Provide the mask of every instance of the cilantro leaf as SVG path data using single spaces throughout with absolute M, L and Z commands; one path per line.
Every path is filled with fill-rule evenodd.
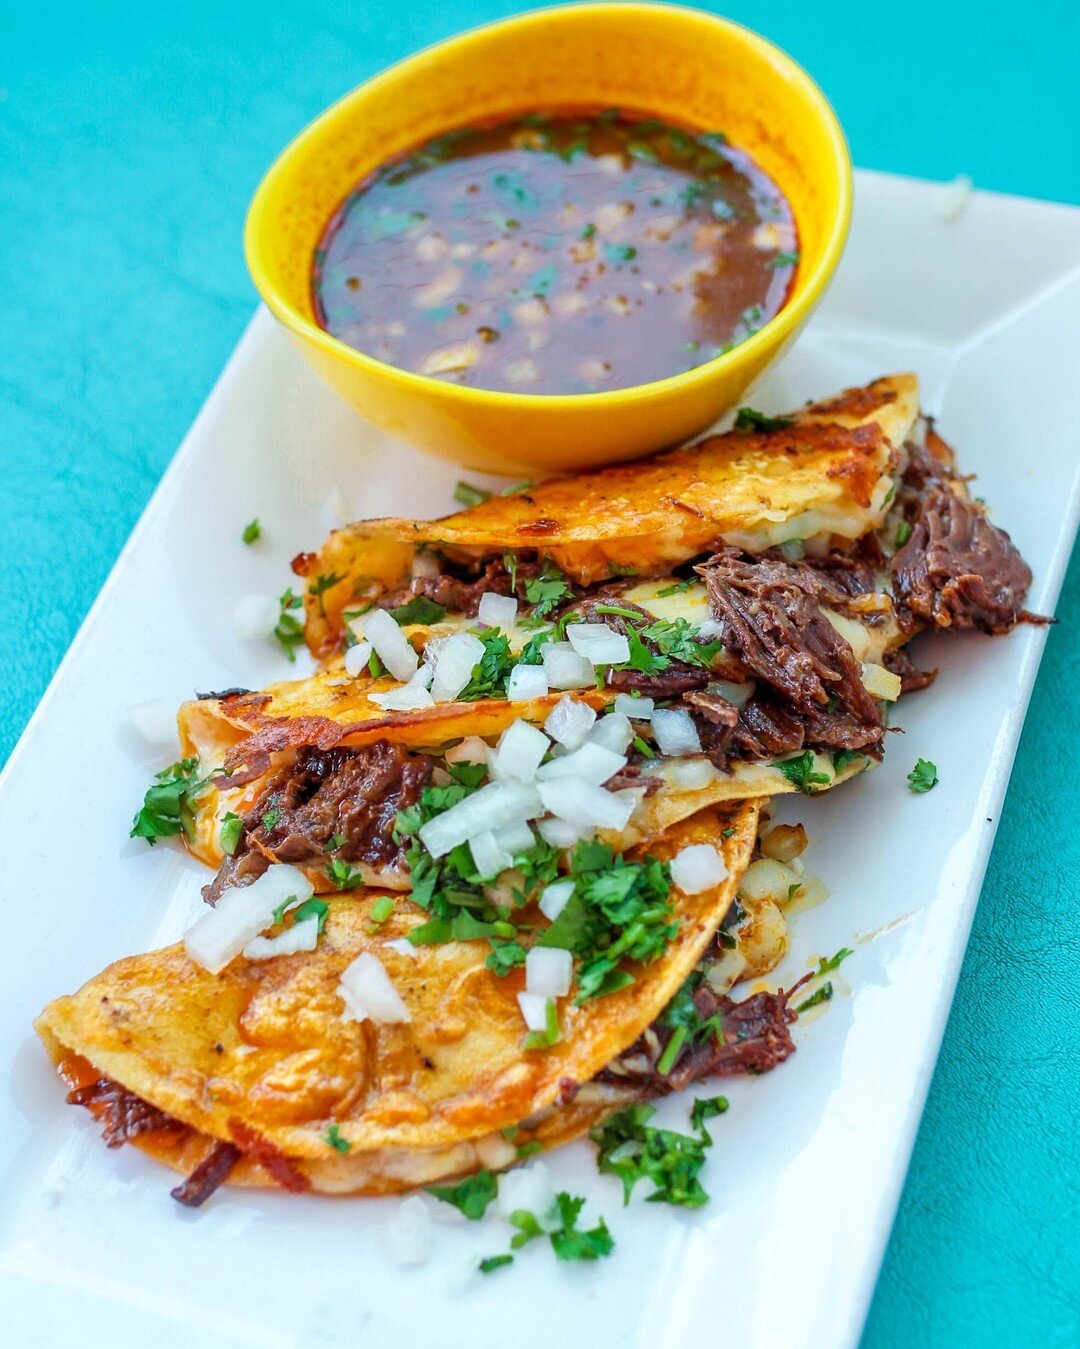
M 268 809 L 262 814 L 261 821 L 263 827 L 267 832 L 271 832 L 280 822 L 281 814 L 278 802 L 278 796 L 274 794 L 269 797 Z
M 912 533 L 912 526 L 907 520 L 901 520 L 897 526 L 895 537 L 895 545 L 898 550 L 906 544 Z
M 706 1119 L 718 1116 L 726 1112 L 730 1106 L 726 1097 L 720 1095 L 710 1098 L 696 1098 L 691 1111 L 691 1126 L 698 1130 L 707 1146 L 711 1146 L 713 1140 L 704 1123 Z
M 329 909 L 329 904 L 323 899 L 313 896 L 301 903 L 293 912 L 295 921 L 299 922 L 312 917 L 317 917 L 317 935 L 321 935 L 324 930 Z
M 911 791 L 920 794 L 928 792 L 938 783 L 937 768 L 933 762 L 919 758 L 913 770 L 906 776 Z
M 258 518 L 256 517 L 247 524 L 243 529 L 241 538 L 244 544 L 251 545 L 259 539 L 261 535 L 261 526 Z
M 574 1197 L 565 1192 L 560 1192 L 556 1197 L 556 1204 L 561 1223 L 560 1227 L 549 1233 L 549 1239 L 558 1259 L 566 1261 L 583 1260 L 591 1261 L 609 1255 L 614 1248 L 614 1241 L 602 1217 L 595 1228 L 583 1231 L 577 1227 L 577 1221 L 585 1201 L 583 1197 Z
M 473 630 L 484 645 L 484 653 L 474 667 L 469 681 L 458 696 L 458 701 L 471 701 L 494 697 L 505 697 L 507 679 L 515 663 L 511 655 L 508 640 L 498 629 Z
M 402 605 L 392 608 L 388 611 L 399 625 L 418 624 L 430 625 L 439 622 L 445 617 L 447 610 L 445 606 L 421 595 L 417 595 L 412 597 Z
M 557 1008 L 554 998 L 548 998 L 545 1007 L 545 1027 L 543 1031 L 531 1031 L 525 1036 L 524 1046 L 526 1050 L 546 1049 L 557 1043 L 560 1037 Z
M 534 617 L 545 617 L 563 601 L 572 597 L 573 591 L 564 573 L 549 559 L 544 559 L 539 575 L 525 580 L 524 587 L 526 600 L 534 606 Z
M 628 1203 L 635 1186 L 642 1180 L 649 1180 L 654 1188 L 648 1202 L 662 1202 L 695 1209 L 706 1203 L 709 1197 L 697 1177 L 705 1161 L 705 1149 L 709 1144 L 707 1135 L 697 1137 L 651 1126 L 648 1122 L 655 1112 L 651 1105 L 639 1104 L 619 1112 L 590 1130 L 590 1137 L 598 1147 L 598 1164 L 600 1172 L 618 1176 L 623 1185 L 624 1203 Z
M 352 1144 L 341 1135 L 339 1125 L 333 1122 L 328 1128 L 324 1136 L 324 1142 L 340 1154 L 344 1155 L 351 1150 Z
M 243 824 L 241 817 L 229 810 L 222 819 L 219 834 L 219 841 L 223 852 L 230 856 L 234 856 L 242 834 Z
M 709 667 L 721 648 L 720 641 L 702 642 L 694 639 L 698 630 L 683 617 L 672 620 L 657 620 L 641 630 L 641 636 L 655 647 L 663 656 L 693 665 Z
M 155 775 L 155 782 L 147 789 L 142 806 L 134 818 L 129 837 L 141 837 L 152 847 L 158 838 L 174 836 L 183 833 L 192 838 L 194 823 L 192 804 L 207 786 L 210 777 L 197 778 L 198 757 L 190 757 L 173 764 Z
M 303 623 L 295 616 L 295 612 L 302 608 L 302 600 L 293 593 L 291 589 L 286 589 L 279 599 L 279 607 L 280 611 L 278 621 L 273 631 L 273 635 L 278 641 L 290 662 L 295 662 L 295 648 L 303 644 L 305 639 Z
M 485 961 L 486 967 L 494 972 L 498 977 L 504 977 L 514 968 L 524 966 L 527 954 L 525 948 L 516 941 L 502 941 L 492 944 L 492 949 Z
M 828 981 L 818 989 L 814 993 L 795 1008 L 796 1013 L 800 1014 L 824 1002 L 831 1000 L 834 991 L 831 981 Z
M 320 575 L 309 585 L 307 593 L 317 600 L 320 613 L 323 618 L 327 618 L 324 599 L 326 592 L 343 582 L 346 576 L 332 572 Z
M 495 1256 L 484 1258 L 479 1261 L 478 1268 L 481 1273 L 487 1274 L 499 1268 L 512 1264 L 515 1257 L 511 1254 L 501 1254 Z
M 780 762 L 776 765 L 786 779 L 794 784 L 800 792 L 810 794 L 819 786 L 828 786 L 832 780 L 827 773 L 815 770 L 813 753 L 808 749 L 798 756 Z
M 361 871 L 338 858 L 330 860 L 326 868 L 326 874 L 340 892 L 355 889 L 363 883 L 363 876 Z
M 830 957 L 820 959 L 815 977 L 836 971 L 845 959 L 854 953 L 851 949 L 843 947 Z
M 437 1186 L 426 1187 L 428 1194 L 455 1207 L 469 1220 L 476 1221 L 482 1219 L 488 1207 L 497 1196 L 497 1180 L 490 1170 L 484 1168 L 475 1174 L 467 1177 L 454 1186 L 441 1187 Z
M 860 751 L 848 749 L 842 749 L 835 751 L 832 755 L 832 761 L 835 772 L 839 774 L 849 763 L 858 758 L 863 757 Z
M 794 419 L 789 417 L 770 417 L 750 407 L 740 407 L 734 425 L 736 430 L 756 432 L 766 432 L 783 429 L 794 424 Z
M 492 492 L 459 479 L 453 494 L 453 499 L 460 504 L 467 507 L 476 506 L 490 499 Z

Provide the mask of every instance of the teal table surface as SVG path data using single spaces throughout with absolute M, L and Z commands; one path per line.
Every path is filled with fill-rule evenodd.
M 273 155 L 315 114 L 366 76 L 431 41 L 521 7 L 492 0 L 332 3 L 327 0 L 211 0 L 160 6 L 55 2 L 2 8 L 0 51 L 0 584 L 10 613 L 0 657 L 0 761 L 9 752 L 165 467 L 255 306 L 241 256 L 241 225 L 248 198 Z M 865 1346 L 1080 1344 L 1080 1215 L 1077 1211 L 1080 1017 L 1076 743 L 1080 567 L 1074 559 L 1025 730 L 956 1000 L 867 1327 Z M 906 7 L 775 0 L 768 7 L 734 2 L 722 11 L 777 40 L 813 73 L 838 109 L 858 165 L 941 179 L 967 172 L 978 186 L 1080 204 L 1078 10 L 1065 0 L 992 7 L 915 0 Z M 92 770 L 70 786 L 93 803 Z

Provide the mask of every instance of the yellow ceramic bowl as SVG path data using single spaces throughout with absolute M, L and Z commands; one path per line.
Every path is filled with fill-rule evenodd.
M 848 230 L 852 195 L 850 160 L 841 129 L 824 96 L 803 70 L 779 49 L 739 25 L 690 9 L 641 4 L 590 4 L 537 12 L 474 30 L 413 56 L 359 87 L 314 121 L 279 157 L 259 187 L 246 220 L 245 251 L 253 280 L 270 309 L 325 381 L 378 428 L 435 454 L 477 469 L 500 473 L 572 471 L 638 456 L 678 442 L 710 425 L 791 342 L 819 302 L 837 265 Z M 636 387 L 603 393 L 560 396 L 483 391 L 407 372 L 356 351 L 321 329 L 315 321 L 310 289 L 311 257 L 329 218 L 354 185 L 382 163 L 445 131 L 486 118 L 569 105 L 619 106 L 701 129 L 722 130 L 775 180 L 792 206 L 799 232 L 800 260 L 793 296 L 779 314 L 736 349 L 690 372 Z

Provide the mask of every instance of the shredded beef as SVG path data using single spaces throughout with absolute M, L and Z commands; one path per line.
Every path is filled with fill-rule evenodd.
M 199 1207 L 225 1182 L 242 1155 L 240 1149 L 234 1144 L 219 1140 L 205 1158 L 185 1180 L 171 1190 L 171 1197 L 187 1207 Z
M 712 678 L 716 677 L 715 673 L 707 669 L 672 660 L 668 667 L 655 673 L 648 673 L 631 669 L 613 669 L 608 673 L 607 686 L 620 692 L 628 692 L 635 690 L 643 696 L 658 699 L 677 699 L 688 693 L 705 688 Z
M 711 725 L 732 728 L 736 726 L 739 720 L 739 708 L 718 694 L 698 691 L 685 694 L 683 701 L 697 712 Z
M 789 1004 L 790 993 L 757 993 L 741 1001 L 718 996 L 704 983 L 693 993 L 695 1005 L 702 1020 L 721 1013 L 721 1038 L 713 1034 L 695 1044 L 688 1043 L 680 1052 L 669 1074 L 660 1074 L 656 1067 L 675 1029 L 655 1022 L 627 1051 L 597 1075 L 596 1081 L 639 1086 L 644 1096 L 657 1097 L 682 1089 L 700 1078 L 744 1073 L 759 1074 L 772 1070 L 792 1054 L 795 1048 L 788 1026 L 798 1018 Z
M 896 601 L 914 618 L 941 628 L 978 629 L 991 634 L 1006 633 L 1019 622 L 1047 622 L 1025 610 L 1023 603 L 1032 575 L 1007 533 L 990 522 L 981 506 L 952 490 L 956 475 L 926 450 L 911 446 L 901 500 L 911 532 L 904 546 L 895 553 L 890 564 Z
M 174 1130 L 184 1127 L 172 1117 L 108 1078 L 101 1078 L 92 1083 L 69 1091 L 66 1099 L 69 1104 L 86 1106 L 103 1121 L 102 1136 L 108 1147 L 116 1148 L 144 1134 L 166 1130 Z
M 885 653 L 883 660 L 885 668 L 899 676 L 901 683 L 901 693 L 904 694 L 926 688 L 935 681 L 938 673 L 937 668 L 927 671 L 919 671 L 905 648 L 899 648 Z
M 211 905 L 231 886 L 248 884 L 264 873 L 272 861 L 299 863 L 325 858 L 328 844 L 335 834 L 345 840 L 333 854 L 344 861 L 386 865 L 398 855 L 399 846 L 391 834 L 397 811 L 415 802 L 431 775 L 433 763 L 427 755 L 410 755 L 403 746 L 381 741 L 359 748 L 339 747 L 324 751 L 309 747 L 299 751 L 295 762 L 275 774 L 244 818 L 241 839 L 234 855 L 226 858 L 213 882 L 202 893 Z
M 873 588 L 873 576 L 861 576 L 857 566 L 789 561 L 772 551 L 752 559 L 729 547 L 716 554 L 700 570 L 706 580 L 712 615 L 723 623 L 723 643 L 754 676 L 768 684 L 803 714 L 814 716 L 831 704 L 842 707 L 856 723 L 880 730 L 884 724 L 877 704 L 861 683 L 861 666 L 847 642 L 820 612 L 820 606 Z
M 196 692 L 196 700 L 200 701 L 213 700 L 218 701 L 229 698 L 251 694 L 254 690 L 239 686 L 216 691 Z

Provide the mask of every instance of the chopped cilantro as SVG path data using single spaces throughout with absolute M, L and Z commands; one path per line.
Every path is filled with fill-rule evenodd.
M 313 917 L 317 917 L 317 935 L 321 935 L 324 930 L 329 909 L 329 905 L 327 901 L 316 896 L 312 896 L 299 905 L 294 911 L 294 921 L 298 922 Z
M 290 662 L 295 662 L 295 648 L 304 642 L 304 624 L 293 615 L 302 608 L 302 600 L 293 593 L 291 589 L 286 589 L 279 599 L 279 617 L 273 632 L 274 636 L 278 641 Z
M 844 960 L 854 953 L 850 948 L 843 947 L 831 957 L 820 959 L 815 977 L 819 977 L 837 970 Z
M 524 1144 L 518 1146 L 516 1150 L 518 1158 L 524 1160 L 540 1153 L 544 1150 L 543 1145 L 539 1140 L 534 1139 Z
M 799 256 L 797 252 L 789 251 L 780 251 L 769 262 L 767 266 L 772 269 L 778 269 L 787 266 L 793 266 L 797 264 L 799 260 Z
M 679 928 L 668 900 L 671 884 L 669 865 L 650 857 L 631 863 L 598 839 L 577 844 L 569 860 L 576 890 L 558 917 L 540 936 L 538 944 L 571 950 L 578 959 L 576 1004 L 581 1004 L 593 997 L 607 995 L 633 982 L 633 975 L 623 967 L 624 962 L 644 963 L 661 955 Z
M 363 877 L 361 872 L 342 860 L 335 858 L 329 862 L 326 868 L 326 875 L 340 892 L 355 889 L 363 883 Z
M 484 1168 L 475 1174 L 467 1177 L 456 1185 L 447 1187 L 429 1186 L 426 1191 L 434 1197 L 455 1207 L 469 1220 L 477 1221 L 483 1218 L 488 1206 L 497 1196 L 497 1180 L 490 1170 Z
M 726 1112 L 730 1106 L 726 1097 L 719 1095 L 711 1098 L 696 1098 L 691 1111 L 691 1124 L 702 1136 L 707 1146 L 711 1146 L 713 1140 L 704 1123 L 706 1119 L 718 1116 Z
M 602 1218 L 593 1229 L 582 1231 L 577 1225 L 585 1200 L 560 1191 L 550 1212 L 540 1219 L 528 1210 L 515 1210 L 510 1217 L 510 1223 L 518 1229 L 510 1244 L 515 1250 L 532 1240 L 547 1235 L 558 1260 L 594 1260 L 610 1254 L 615 1244 Z
M 595 236 L 597 227 L 594 222 L 587 222 L 583 227 L 580 233 L 581 240 L 589 240 Z
M 273 794 L 269 799 L 269 805 L 267 810 L 262 814 L 261 821 L 263 827 L 267 832 L 271 832 L 280 822 L 281 816 L 277 795 Z
M 343 582 L 347 578 L 332 571 L 329 573 L 320 575 L 309 585 L 307 593 L 317 600 L 320 613 L 323 618 L 327 618 L 324 599 L 326 592 Z
M 509 973 L 513 968 L 524 966 L 527 954 L 525 948 L 515 941 L 492 942 L 492 949 L 485 961 L 487 968 L 493 971 L 497 976 L 502 977 Z
M 492 492 L 461 480 L 457 483 L 453 495 L 455 501 L 464 506 L 469 507 L 476 506 L 490 499 Z
M 740 407 L 734 424 L 736 430 L 756 432 L 767 432 L 783 429 L 792 425 L 795 419 L 788 417 L 770 417 L 750 407 Z
M 549 559 L 544 559 L 539 576 L 526 579 L 524 587 L 526 600 L 534 606 L 534 617 L 545 617 L 562 601 L 571 597 L 573 592 L 563 572 Z
M 832 999 L 834 990 L 831 981 L 827 981 L 795 1009 L 798 1015 L 816 1006 Z
M 635 736 L 632 742 L 633 748 L 645 758 L 653 759 L 657 757 L 656 752 L 641 736 Z
M 487 628 L 474 631 L 484 645 L 484 653 L 474 667 L 469 681 L 458 696 L 458 701 L 471 701 L 494 697 L 505 697 L 506 681 L 515 663 L 510 652 L 509 641 L 498 629 Z
M 672 620 L 657 620 L 641 630 L 641 636 L 655 647 L 663 656 L 693 665 L 709 667 L 721 648 L 720 641 L 703 642 L 696 640 L 697 629 L 683 617 Z
M 920 794 L 928 792 L 938 783 L 937 768 L 933 762 L 919 758 L 913 770 L 906 776 L 911 791 Z
M 897 526 L 895 538 L 895 546 L 898 549 L 904 546 L 912 534 L 912 526 L 907 520 L 901 520 Z
M 240 816 L 229 810 L 225 815 L 220 826 L 219 839 L 223 852 L 230 856 L 234 855 L 241 837 L 243 826 L 243 822 Z
M 598 1147 L 598 1167 L 601 1172 L 618 1176 L 623 1185 L 624 1203 L 628 1203 L 638 1181 L 649 1180 L 654 1188 L 647 1200 L 692 1208 L 701 1207 L 709 1198 L 697 1177 L 705 1161 L 705 1150 L 711 1140 L 697 1120 L 701 1133 L 698 1137 L 655 1127 L 648 1123 L 656 1111 L 650 1104 L 639 1104 L 614 1114 L 600 1126 L 591 1128 L 590 1136 Z
M 515 1257 L 511 1254 L 501 1254 L 494 1256 L 485 1258 L 480 1260 L 478 1266 L 480 1273 L 487 1274 L 499 1268 L 512 1264 Z
M 835 772 L 838 774 L 852 761 L 861 757 L 860 751 L 848 749 L 841 749 L 836 751 L 832 755 L 832 761 Z
M 142 806 L 134 818 L 129 836 L 143 838 L 152 847 L 158 838 L 174 836 L 184 832 L 189 837 L 193 835 L 194 821 L 192 804 L 206 787 L 210 778 L 197 778 L 198 757 L 190 757 L 173 764 L 155 775 L 155 782 L 147 789 Z
M 550 998 L 546 1001 L 545 1014 L 545 1029 L 541 1031 L 533 1031 L 528 1033 L 524 1042 L 524 1049 L 529 1050 L 546 1049 L 558 1042 L 560 1035 L 556 1003 L 554 999 Z
M 687 592 L 695 583 L 695 578 L 691 577 L 663 588 L 656 592 L 656 597 L 667 597 L 679 593 Z
M 410 598 L 407 602 L 388 611 L 399 625 L 418 624 L 429 625 L 441 621 L 447 612 L 446 607 L 420 594 Z
M 243 529 L 241 538 L 244 544 L 250 545 L 257 541 L 261 535 L 261 526 L 258 518 L 256 517 L 249 522 Z
M 604 254 L 608 261 L 614 263 L 630 262 L 637 257 L 637 250 L 634 246 L 616 243 L 606 243 L 604 247 Z
M 337 851 L 347 843 L 347 837 L 341 834 L 336 833 L 332 834 L 326 845 L 325 851 Z
M 808 749 L 797 757 L 779 762 L 777 766 L 785 778 L 796 786 L 798 790 L 804 793 L 812 793 L 816 787 L 829 785 L 831 781 L 829 774 L 814 770 L 814 754 Z
M 340 1154 L 346 1154 L 351 1150 L 352 1144 L 341 1135 L 339 1126 L 335 1123 L 329 1126 L 324 1136 L 324 1142 Z

